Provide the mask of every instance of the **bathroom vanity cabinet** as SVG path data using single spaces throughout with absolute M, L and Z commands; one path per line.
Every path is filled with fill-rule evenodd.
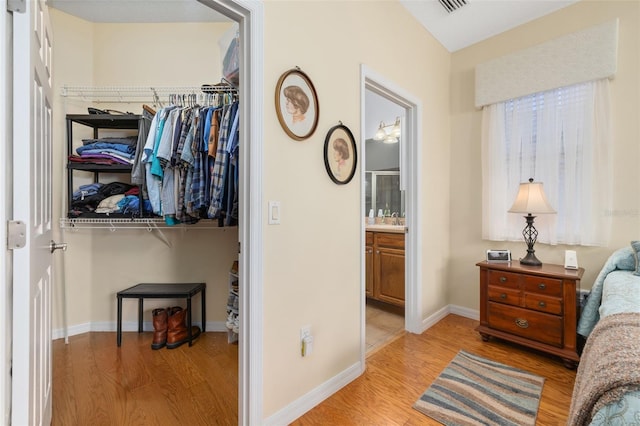
M 401 307 L 405 306 L 405 232 L 388 232 L 366 231 L 365 257 L 366 261 L 366 297 L 372 299 Z

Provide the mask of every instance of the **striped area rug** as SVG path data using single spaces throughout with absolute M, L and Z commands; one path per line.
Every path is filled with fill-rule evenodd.
M 412 407 L 447 426 L 466 425 L 534 426 L 537 414 L 544 378 L 513 367 L 498 363 L 461 350 L 456 356 Z

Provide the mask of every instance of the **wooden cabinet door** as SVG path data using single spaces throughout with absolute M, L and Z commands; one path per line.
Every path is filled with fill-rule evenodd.
M 374 298 L 389 303 L 399 306 L 404 307 L 405 301 L 405 261 L 404 250 L 384 248 L 378 247 L 375 253 L 374 270 L 374 276 L 377 281 L 374 285 Z

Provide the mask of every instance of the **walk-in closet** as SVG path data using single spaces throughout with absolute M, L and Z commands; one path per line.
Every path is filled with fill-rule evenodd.
M 238 350 L 237 317 L 239 222 L 238 171 L 242 166 L 240 138 L 228 144 L 212 137 L 224 128 L 228 135 L 239 118 L 239 83 L 230 62 L 239 37 L 236 23 L 194 0 L 195 15 L 189 16 L 186 10 L 167 19 L 161 2 L 157 11 L 131 9 L 120 12 L 81 9 L 79 2 L 51 1 L 49 12 L 53 31 L 53 85 L 55 93 L 53 124 L 54 217 L 59 217 L 60 240 L 68 245 L 65 253 L 56 260 L 56 288 L 53 305 L 54 376 L 53 425 L 72 420 L 81 425 L 99 418 L 110 424 L 154 423 L 156 416 L 176 416 L 175 422 L 195 424 L 237 423 Z M 122 347 L 115 345 L 116 293 L 139 283 L 201 283 L 206 283 L 206 331 L 192 344 L 173 349 L 152 350 L 152 309 L 186 305 L 183 299 L 144 299 L 143 333 L 138 334 L 138 302 L 127 298 L 122 303 Z M 188 148 L 191 133 L 202 149 L 145 145 L 161 121 Z M 107 154 L 112 147 L 84 148 L 91 143 L 110 143 L 114 141 L 131 146 L 126 156 Z M 116 188 L 119 202 L 90 202 L 97 192 Z M 192 324 L 203 328 L 199 294 L 193 297 Z M 147 155 L 150 165 L 136 176 L 139 159 Z M 180 168 L 191 160 L 192 169 Z M 191 158 L 191 151 L 203 157 Z

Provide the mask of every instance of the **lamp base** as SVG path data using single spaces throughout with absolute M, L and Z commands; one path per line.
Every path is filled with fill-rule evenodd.
M 530 266 L 541 266 L 542 262 L 536 258 L 533 250 L 531 251 L 527 250 L 527 255 L 523 258 L 519 260 L 520 264 L 522 264 Z
M 524 239 L 527 244 L 527 254 L 524 258 L 520 260 L 520 264 L 531 266 L 541 266 L 542 262 L 537 259 L 534 253 L 535 253 L 534 246 L 537 239 L 538 232 L 533 225 L 535 217 L 530 213 L 525 217 L 526 221 L 526 225 L 522 232 Z

